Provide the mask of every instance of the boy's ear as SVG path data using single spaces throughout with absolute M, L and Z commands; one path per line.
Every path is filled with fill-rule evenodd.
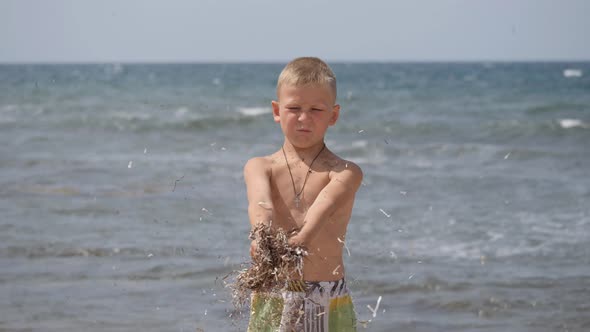
M 341 105 L 337 104 L 333 106 L 332 115 L 332 116 L 329 123 L 330 126 L 334 125 L 337 121 L 339 117 L 340 107 L 340 106 Z
M 271 104 L 272 104 L 274 121 L 278 123 L 280 122 L 280 117 L 279 108 L 280 110 L 279 103 L 276 101 L 272 101 Z

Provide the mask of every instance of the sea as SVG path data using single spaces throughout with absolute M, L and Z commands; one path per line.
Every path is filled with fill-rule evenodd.
M 234 272 L 249 263 L 248 217 L 242 167 L 250 157 L 271 154 L 279 149 L 284 139 L 271 114 L 277 77 L 285 63 L 155 64 L 0 64 L 0 331 L 246 331 L 248 308 L 234 309 L 228 287 Z M 590 62 L 348 63 L 330 63 L 338 79 L 339 122 L 327 132 L 325 142 L 332 151 L 362 167 L 365 177 L 357 195 L 344 250 L 347 283 L 352 292 L 360 331 L 508 331 L 513 332 L 590 331 Z

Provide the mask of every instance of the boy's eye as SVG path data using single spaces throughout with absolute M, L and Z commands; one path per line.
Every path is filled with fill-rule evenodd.
M 298 107 L 287 107 L 288 110 L 296 111 L 301 109 Z
M 312 111 L 322 111 L 322 109 L 316 108 L 312 108 Z

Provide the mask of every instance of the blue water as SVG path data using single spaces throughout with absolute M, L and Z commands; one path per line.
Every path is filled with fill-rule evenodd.
M 270 105 L 282 64 L 171 64 L 151 65 L 101 64 L 93 65 L 0 65 L 0 330 L 5 331 L 245 331 L 246 320 L 234 312 L 222 278 L 248 260 L 248 226 L 242 166 L 249 157 L 275 152 L 283 141 L 279 127 L 272 121 Z M 358 315 L 370 331 L 590 331 L 590 63 L 369 63 L 331 64 L 339 80 L 340 121 L 329 132 L 325 141 L 332 151 L 361 165 L 365 174 L 348 232 L 347 275 Z M 375 318 L 366 305 L 374 307 L 380 295 L 382 300 Z M 579 75 L 568 75 L 567 69 L 578 70 Z

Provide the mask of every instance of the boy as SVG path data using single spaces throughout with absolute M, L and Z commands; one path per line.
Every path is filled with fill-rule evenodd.
M 288 289 L 280 294 L 253 293 L 248 331 L 356 331 L 356 319 L 351 300 L 344 278 L 345 273 L 342 256 L 347 226 L 350 219 L 356 192 L 362 182 L 362 171 L 358 166 L 335 155 L 325 145 L 324 136 L 328 128 L 338 121 L 340 107 L 336 102 L 336 78 L 328 65 L 318 58 L 305 57 L 292 60 L 281 72 L 277 85 L 277 100 L 272 102 L 274 121 L 280 124 L 284 137 L 284 142 L 280 150 L 268 156 L 251 158 L 244 166 L 244 176 L 247 188 L 249 220 L 253 228 L 260 221 L 294 234 L 288 239 L 291 245 L 305 247 L 308 253 L 304 260 L 302 275 L 294 273 Z M 251 254 L 254 254 L 256 243 L 251 243 Z

